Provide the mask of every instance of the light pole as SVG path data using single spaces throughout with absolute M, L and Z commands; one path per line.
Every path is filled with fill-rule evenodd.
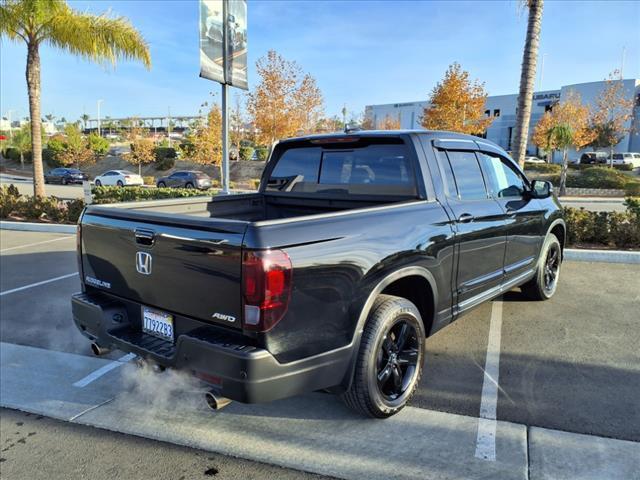
M 345 130 L 347 126 L 346 119 L 347 113 L 346 104 L 344 104 L 342 109 L 341 111 L 343 118 L 343 127 Z
M 538 90 L 542 92 L 542 84 L 544 76 L 544 72 L 545 58 L 549 54 L 545 53 L 542 55 L 541 62 L 540 75 L 539 79 Z
M 171 130 L 171 111 L 169 106 L 168 108 L 167 126 L 167 130 L 168 145 L 170 149 L 172 147 Z
M 101 125 L 100 112 L 100 108 L 101 104 L 104 100 L 101 99 L 97 101 L 97 124 L 98 136 L 101 136 Z

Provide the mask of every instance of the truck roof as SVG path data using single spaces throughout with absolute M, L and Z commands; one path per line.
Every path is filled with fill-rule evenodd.
M 450 136 L 457 138 L 463 138 L 473 140 L 485 140 L 472 135 L 455 132 L 435 130 L 417 129 L 399 129 L 395 130 L 350 130 L 346 132 L 334 132 L 318 134 L 305 135 L 283 139 L 279 143 L 293 142 L 303 140 L 320 139 L 341 138 L 347 136 L 395 136 L 415 133 L 426 134 L 435 134 L 440 136 L 444 134 Z

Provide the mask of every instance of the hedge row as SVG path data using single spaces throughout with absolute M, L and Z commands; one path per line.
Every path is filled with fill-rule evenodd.
M 61 200 L 55 197 L 49 197 L 41 198 L 30 196 L 22 196 L 14 185 L 0 186 L 0 218 L 11 218 L 16 220 L 76 224 L 85 205 L 83 199 L 78 199 L 67 201 Z
M 610 247 L 640 249 L 640 201 L 629 198 L 627 202 L 627 212 L 595 212 L 568 207 L 563 208 L 567 227 L 567 242 L 569 246 L 592 245 L 600 245 Z
M 111 203 L 135 201 L 154 200 L 174 198 L 181 198 L 197 196 L 209 196 L 217 194 L 217 189 L 202 190 L 181 188 L 179 189 L 171 188 L 120 187 L 108 186 L 92 187 L 92 190 L 94 203 Z

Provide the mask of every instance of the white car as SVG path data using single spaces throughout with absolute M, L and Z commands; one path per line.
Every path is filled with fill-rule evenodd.
M 546 163 L 546 161 L 537 157 L 533 156 L 526 156 L 525 159 L 525 163 Z
M 95 178 L 94 183 L 97 186 L 120 186 L 118 187 L 130 186 L 143 185 L 143 180 L 141 176 L 132 172 L 124 170 L 110 170 Z
M 614 153 L 612 159 L 612 164 L 617 165 L 628 164 L 633 166 L 634 169 L 640 167 L 640 153 L 623 152 L 621 153 Z

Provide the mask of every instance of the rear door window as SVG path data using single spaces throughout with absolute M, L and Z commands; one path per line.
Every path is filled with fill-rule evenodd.
M 459 198 L 463 200 L 487 199 L 487 192 L 481 170 L 476 157 L 474 153 L 469 151 L 448 151 L 447 154 L 454 177 L 458 192 Z

